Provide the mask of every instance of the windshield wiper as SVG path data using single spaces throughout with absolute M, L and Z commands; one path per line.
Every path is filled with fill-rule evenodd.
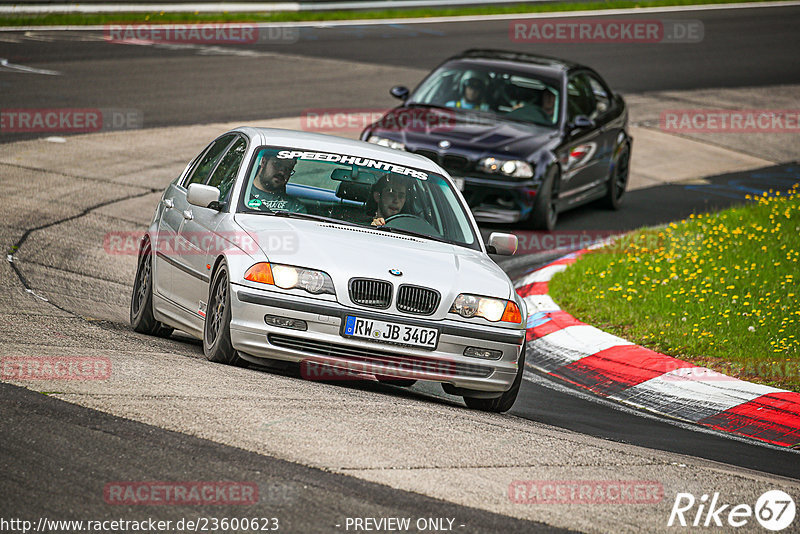
M 298 212 L 293 212 L 285 210 L 270 210 L 263 213 L 275 216 L 310 220 L 350 226 L 360 226 L 357 224 L 346 221 L 317 215 Z
M 405 104 L 408 107 L 416 107 L 436 109 L 444 110 L 448 111 L 452 111 L 458 108 L 444 106 L 433 104 L 413 102 Z
M 447 239 L 430 235 L 403 229 L 384 225 L 382 226 L 371 226 L 370 228 L 374 229 L 388 232 L 395 233 L 428 239 L 440 242 L 451 244 L 455 244 L 455 243 Z

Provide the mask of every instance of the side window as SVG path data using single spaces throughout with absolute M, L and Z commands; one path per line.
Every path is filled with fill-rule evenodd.
M 595 102 L 595 112 L 589 117 L 592 118 L 604 114 L 611 106 L 611 101 L 609 93 L 602 83 L 594 76 L 590 74 L 585 74 L 586 78 L 588 79 Z
M 569 78 L 567 88 L 567 106 L 568 120 L 571 121 L 578 115 L 584 115 L 591 118 L 595 110 L 594 99 L 591 92 L 591 88 L 584 75 L 574 75 Z
M 233 185 L 245 155 L 247 144 L 245 138 L 239 137 L 223 157 L 207 184 L 219 188 L 220 192 L 219 202 L 223 201 L 226 197 Z
M 196 183 L 205 183 L 207 179 L 225 148 L 228 146 L 235 136 L 234 134 L 223 136 L 212 143 L 193 170 L 185 178 L 183 186 L 187 188 L 189 184 Z

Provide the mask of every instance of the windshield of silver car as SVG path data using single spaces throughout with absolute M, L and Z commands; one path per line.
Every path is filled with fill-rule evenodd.
M 479 242 L 463 206 L 451 184 L 440 175 L 389 161 L 347 154 L 301 150 L 285 147 L 261 147 L 254 154 L 242 192 L 237 211 L 289 216 L 299 218 L 319 219 L 419 236 L 480 250 Z

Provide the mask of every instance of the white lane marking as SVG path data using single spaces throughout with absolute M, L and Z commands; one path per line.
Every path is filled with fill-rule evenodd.
M 46 298 L 37 294 L 34 290 L 30 289 L 26 289 L 25 291 L 29 294 L 30 294 L 36 298 L 37 298 L 45 302 L 49 302 L 50 301 Z
M 529 315 L 538 312 L 544 313 L 549 312 L 561 311 L 560 307 L 557 305 L 549 295 L 530 295 L 523 298 L 527 308 Z
M 0 58 L 0 70 L 5 70 L 13 72 L 20 72 L 36 74 L 49 75 L 61 75 L 61 72 L 57 71 L 50 70 L 44 69 L 38 69 L 33 67 L 29 67 L 22 65 L 9 63 L 7 59 L 3 58 Z
M 717 374 L 703 368 L 697 370 L 677 369 L 654 378 L 611 396 L 612 398 L 687 420 L 697 421 L 755 399 L 765 394 L 783 391 L 767 386 L 747 382 Z M 704 376 L 707 372 L 709 379 L 697 379 Z
M 66 143 L 66 139 L 63 137 L 51 136 L 53 137 L 48 137 L 43 140 L 47 142 L 58 143 Z
M 634 344 L 630 342 L 589 325 L 573 325 L 551 333 L 539 338 L 542 342 L 585 356 L 590 356 L 612 347 L 624 345 L 629 346 Z
M 47 42 L 63 41 L 80 42 L 90 42 L 105 41 L 107 40 L 103 35 L 99 35 L 83 32 L 75 34 L 66 34 L 62 32 L 52 31 L 40 32 L 42 31 L 26 31 L 24 35 L 25 40 Z
M 141 46 L 151 46 L 155 48 L 166 50 L 194 50 L 199 55 L 222 55 L 242 57 L 274 57 L 278 54 L 271 52 L 262 52 L 232 47 L 202 45 L 198 44 L 168 43 L 162 43 L 150 40 L 131 39 L 127 40 L 115 41 L 114 44 Z
M 535 282 L 546 282 L 552 279 L 553 276 L 557 273 L 565 270 L 570 266 L 567 264 L 559 264 L 557 265 L 552 265 L 544 267 L 523 277 L 515 283 L 515 289 Z
M 35 32 L 27 31 L 24 35 L 25 39 L 30 41 L 45 42 L 52 42 L 56 40 L 54 37 L 47 35 Z
M 800 455 L 800 450 L 794 450 L 746 437 L 724 432 L 671 418 L 645 408 L 631 406 L 603 398 L 579 389 L 574 388 L 532 372 L 525 369 L 523 376 L 524 380 L 542 387 L 561 393 L 576 397 L 582 400 L 597 404 L 614 411 L 622 412 L 631 415 L 669 424 L 683 429 L 727 438 L 733 440 L 776 450 L 791 452 Z M 512 415 L 519 412 L 511 411 Z

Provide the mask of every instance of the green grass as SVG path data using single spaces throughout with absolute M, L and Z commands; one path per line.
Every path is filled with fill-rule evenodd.
M 549 286 L 550 294 L 561 307 L 579 319 L 653 350 L 701 365 L 731 376 L 800 392 L 800 191 L 796 184 L 789 195 L 771 194 L 755 198 L 753 203 L 712 214 L 700 215 L 660 228 L 645 229 L 628 235 L 606 249 L 597 250 L 582 257 L 570 268 L 554 277 Z
M 540 13 L 585 10 L 592 10 L 731 3 L 747 3 L 758 2 L 763 0 L 648 0 L 642 1 L 610 0 L 598 2 L 559 2 L 540 4 L 520 4 L 501 6 L 483 6 L 452 8 L 399 9 L 387 10 L 359 11 L 249 13 L 158 13 L 72 14 L 13 15 L 0 15 L 0 26 L 80 25 L 95 25 L 129 23 L 199 23 L 222 22 L 277 22 L 378 19 L 479 15 Z

